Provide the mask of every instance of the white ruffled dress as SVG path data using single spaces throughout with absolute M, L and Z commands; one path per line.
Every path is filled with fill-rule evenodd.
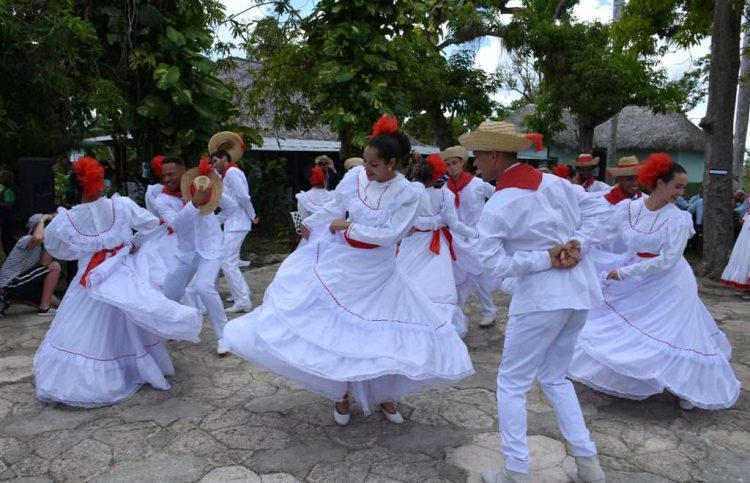
M 459 222 L 454 203 L 454 195 L 450 191 L 429 187 L 423 191 L 418 215 L 410 235 L 401 241 L 396 265 L 407 275 L 429 296 L 442 316 L 451 322 L 461 338 L 467 333 L 467 319 L 458 303 L 456 287 L 454 280 L 453 261 L 457 255 L 453 246 L 455 237 L 459 236 L 468 239 L 478 239 L 478 230 Z
M 165 229 L 161 230 L 149 238 L 135 255 L 134 262 L 141 273 L 148 273 L 152 285 L 160 289 L 163 287 L 169 265 L 177 252 L 177 239 L 172 228 L 167 226 L 164 221 L 160 220 Z M 159 214 L 156 208 L 156 199 L 163 190 L 161 182 L 147 187 L 145 199 L 146 209 L 159 219 Z
M 722 274 L 721 280 L 723 284 L 741 290 L 750 290 L 750 214 L 746 214 L 743 218 L 743 223 L 738 237 L 733 248 L 729 261 Z
M 234 353 L 332 400 L 339 400 L 348 392 L 361 403 L 365 412 L 378 403 L 396 401 L 405 395 L 433 386 L 449 384 L 473 374 L 473 368 L 466 348 L 449 320 L 436 311 L 432 302 L 396 265 L 396 244 L 410 229 L 416 217 L 420 199 L 420 191 L 400 174 L 387 183 L 368 182 L 363 168 L 357 167 L 348 172 L 335 191 L 335 198 L 304 222 L 312 231 L 310 243 L 300 247 L 285 260 L 265 294 L 263 304 L 247 315 L 231 320 L 224 330 L 224 340 Z M 328 227 L 331 221 L 345 218 L 347 211 L 352 224 L 345 233 L 329 234 Z
M 622 281 L 604 280 L 603 285 L 604 304 L 590 312 L 587 322 L 579 337 L 569 372 L 571 378 L 603 392 L 625 398 L 642 399 L 667 390 L 703 409 L 720 409 L 732 406 L 738 398 L 740 386 L 729 363 L 731 348 L 729 342 L 699 298 L 696 280 L 691 268 L 682 255 L 688 239 L 694 232 L 690 215 L 670 203 L 657 211 L 649 211 L 642 199 L 619 203 L 612 220 L 629 251 L 618 268 Z
M 37 396 L 40 401 L 64 403 L 71 406 L 92 407 L 114 404 L 127 399 L 146 383 L 158 389 L 166 389 L 170 387 L 164 376 L 173 374 L 174 370 L 163 343 L 165 339 L 197 341 L 203 321 L 197 310 L 181 305 L 166 298 L 148 282 L 147 275 L 139 270 L 129 252 L 134 229 L 140 231 L 132 242 L 141 245 L 140 237 L 152 236 L 164 228 L 153 215 L 127 198 L 116 195 L 111 199 L 103 198 L 93 202 L 78 205 L 69 210 L 59 207 L 57 215 L 45 230 L 45 249 L 57 259 L 78 260 L 79 271 L 68 289 L 34 360 Z M 91 261 L 93 256 L 101 261 L 97 266 Z

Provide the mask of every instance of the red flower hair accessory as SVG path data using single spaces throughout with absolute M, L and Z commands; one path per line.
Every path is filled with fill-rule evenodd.
M 571 173 L 570 168 L 568 165 L 564 164 L 559 164 L 555 167 L 554 172 L 554 174 L 559 177 L 566 179 L 569 179 Z
M 323 169 L 319 166 L 314 166 L 309 181 L 311 186 L 316 187 L 320 187 L 325 185 L 326 181 L 326 175 Z
M 654 189 L 659 178 L 669 172 L 673 163 L 671 157 L 666 153 L 652 153 L 646 161 L 639 166 L 637 173 L 639 183 L 644 186 L 650 189 Z
M 158 179 L 161 179 L 163 175 L 162 170 L 163 162 L 166 156 L 162 155 L 157 155 L 152 158 L 150 166 L 151 166 L 151 170 Z
M 371 136 L 377 136 L 381 134 L 395 134 L 398 130 L 398 121 L 393 115 L 389 114 L 384 114 L 374 123 Z
M 200 159 L 198 169 L 199 173 L 204 176 L 208 175 L 213 169 L 213 167 L 210 163 L 209 158 L 204 156 Z
M 90 196 L 99 194 L 105 189 L 104 176 L 104 169 L 98 161 L 92 157 L 80 157 L 73 165 L 73 169 L 76 176 L 77 183 L 81 186 L 84 196 Z
M 534 146 L 534 150 L 537 152 L 543 150 L 544 146 L 543 145 L 543 135 L 538 133 L 530 133 L 525 135 L 525 138 L 530 140 L 533 142 Z
M 431 166 L 432 170 L 432 175 L 431 182 L 434 183 L 439 179 L 445 175 L 446 171 L 446 166 L 444 161 L 439 154 L 431 154 L 426 158 L 426 162 Z

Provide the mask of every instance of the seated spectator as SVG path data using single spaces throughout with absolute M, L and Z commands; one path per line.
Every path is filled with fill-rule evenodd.
M 5 310 L 9 307 L 10 301 L 25 302 L 38 306 L 38 315 L 45 316 L 55 316 L 59 300 L 53 294 L 59 278 L 61 268 L 43 248 L 44 232 L 45 223 L 52 219 L 53 215 L 34 214 L 28 221 L 28 234 L 20 238 L 13 248 L 0 270 L 0 315 L 4 315 Z
M 13 230 L 12 215 L 15 202 L 15 186 L 13 174 L 10 171 L 4 170 L 0 172 L 0 239 L 4 253 L 7 257 L 13 248 L 15 241 Z

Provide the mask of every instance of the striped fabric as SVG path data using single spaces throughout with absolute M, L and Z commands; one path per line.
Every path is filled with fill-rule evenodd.
M 11 280 L 34 267 L 40 263 L 42 251 L 42 247 L 38 246 L 30 249 L 26 247 L 32 235 L 27 235 L 19 239 L 0 270 L 0 288 L 7 286 Z

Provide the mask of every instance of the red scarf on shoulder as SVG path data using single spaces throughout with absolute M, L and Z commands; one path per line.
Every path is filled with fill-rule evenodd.
M 454 193 L 455 197 L 455 206 L 458 207 L 460 206 L 460 197 L 459 192 L 465 187 L 473 180 L 474 176 L 467 172 L 462 172 L 457 181 L 456 181 L 451 177 L 448 178 L 447 185 L 448 189 Z
M 228 164 L 226 168 L 222 171 L 221 176 L 223 180 L 225 176 L 229 169 L 233 168 L 237 168 L 239 169 L 237 164 L 235 162 L 231 162 L 233 163 Z
M 541 183 L 543 178 L 542 172 L 527 164 L 520 163 L 507 170 L 496 184 L 496 191 L 508 188 L 515 188 L 533 190 L 537 190 Z
M 627 199 L 637 199 L 641 197 L 641 193 L 639 192 L 635 194 L 632 198 L 627 196 L 622 190 L 618 184 L 603 197 L 613 205 L 617 205 L 620 202 Z
M 176 191 L 172 191 L 165 185 L 164 187 L 163 185 L 162 193 L 172 196 L 180 198 L 182 198 L 182 194 L 180 190 Z

